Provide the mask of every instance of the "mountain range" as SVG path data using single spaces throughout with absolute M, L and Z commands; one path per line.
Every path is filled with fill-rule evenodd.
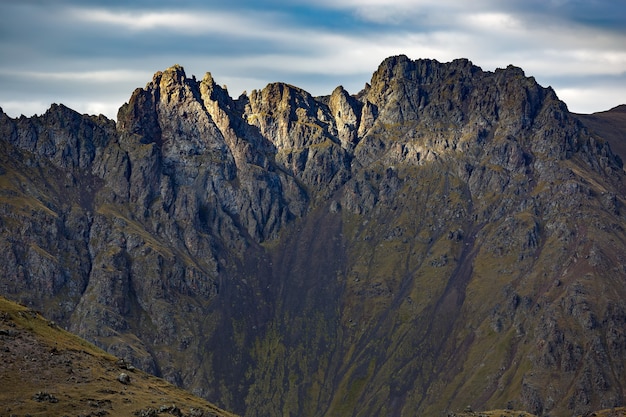
M 50 320 L 132 364 L 243 416 L 393 416 L 443 415 L 465 409 L 519 409 L 536 415 L 571 416 L 624 405 L 626 393 L 626 227 L 624 153 L 626 114 L 623 107 L 591 115 L 572 114 L 551 88 L 544 88 L 514 65 L 489 73 L 462 58 L 449 63 L 395 56 L 383 61 L 363 90 L 353 95 L 338 86 L 329 96 L 315 97 L 292 85 L 277 82 L 234 99 L 208 73 L 199 81 L 177 65 L 157 73 L 146 86 L 135 90 L 114 121 L 102 116 L 81 115 L 62 105 L 54 105 L 42 116 L 11 118 L 0 111 L 0 283 L 0 294 L 43 312 Z

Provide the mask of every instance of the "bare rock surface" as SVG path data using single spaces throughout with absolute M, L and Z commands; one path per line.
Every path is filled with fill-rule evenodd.
M 514 66 L 487 73 L 464 58 L 447 63 L 396 56 L 383 61 L 363 90 L 352 95 L 339 86 L 329 96 L 315 97 L 295 86 L 277 82 L 234 99 L 208 73 L 198 80 L 178 65 L 157 73 L 120 108 L 117 121 L 79 114 L 59 104 L 39 117 L 12 119 L 0 112 L 0 244 L 0 293 L 42 311 L 55 322 L 143 369 L 243 415 L 349 416 L 354 415 L 436 415 L 465 409 L 516 409 L 539 415 L 567 416 L 624 405 L 626 341 L 623 330 L 626 323 L 624 169 L 610 142 L 624 132 L 600 130 L 587 119 L 571 114 L 554 93 Z

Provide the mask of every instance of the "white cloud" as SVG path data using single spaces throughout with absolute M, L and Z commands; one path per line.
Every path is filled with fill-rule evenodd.
M 117 82 L 127 82 L 130 80 L 148 80 L 153 74 L 145 71 L 123 70 L 98 70 L 76 71 L 22 71 L 0 70 L 0 75 L 4 75 L 22 78 L 27 78 L 40 80 L 58 81 L 62 81 L 106 83 Z
M 226 22 L 232 22 L 233 16 L 224 17 L 218 13 L 189 13 L 169 11 L 154 12 L 150 11 L 115 11 L 103 9 L 76 8 L 67 13 L 76 20 L 118 26 L 133 31 L 164 30 L 169 30 L 182 33 L 208 33 L 212 31 L 222 31 L 230 29 Z
M 15 100 L 13 101 L 1 101 L 1 107 L 4 113 L 14 118 L 19 117 L 22 115 L 29 117 L 36 115 L 41 115 L 50 107 L 51 103 L 46 103 L 42 101 L 32 100 Z
M 86 101 L 73 99 L 75 100 L 63 101 L 64 105 L 80 113 L 97 115 L 102 114 L 110 118 L 115 118 L 118 110 L 122 103 L 115 100 L 107 101 Z M 43 115 L 50 107 L 53 102 L 47 102 L 36 100 L 31 101 L 25 100 L 23 101 L 3 101 L 1 107 L 3 112 L 13 118 L 19 117 L 22 115 L 29 117 L 36 115 Z
M 496 31 L 501 34 L 508 34 L 512 33 L 518 35 L 524 30 L 526 29 L 525 24 L 517 17 L 509 13 L 497 12 L 486 12 L 482 13 L 472 13 L 464 14 L 458 17 L 458 22 L 464 25 L 466 29 L 470 29 L 479 32 L 489 32 L 493 33 Z
M 283 30 L 276 30 L 278 15 L 271 13 L 256 13 L 252 15 L 239 12 L 209 11 L 200 10 L 192 11 L 159 10 L 155 11 L 138 10 L 134 11 L 117 11 L 106 9 L 84 8 L 74 8 L 68 10 L 67 15 L 75 21 L 114 26 L 133 32 L 166 31 L 189 36 L 195 36 L 215 34 L 229 35 L 237 38 L 244 37 L 253 37 L 257 39 L 280 40 L 283 34 Z
M 80 108 L 82 113 L 100 115 L 98 114 L 102 114 L 110 118 L 115 119 L 117 114 L 117 112 L 122 103 L 115 102 L 97 101 L 89 101 L 85 103 L 79 103 L 81 104 Z M 76 108 L 72 104 L 68 104 L 68 107 L 72 108 Z
M 568 109 L 573 112 L 586 114 L 601 111 L 608 110 L 618 105 L 626 103 L 626 86 L 594 86 L 589 88 L 583 87 L 573 87 L 555 88 L 558 97 L 568 105 Z

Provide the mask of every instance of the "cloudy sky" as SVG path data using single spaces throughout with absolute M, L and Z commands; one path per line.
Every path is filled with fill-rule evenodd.
M 261 89 L 269 82 L 282 81 L 299 86 L 314 95 L 328 94 L 340 84 L 353 94 L 361 90 L 383 58 L 403 53 L 413 59 L 433 58 L 445 63 L 461 56 L 488 71 L 511 64 L 521 67 L 543 86 L 552 86 L 572 111 L 586 113 L 605 110 L 626 102 L 626 0 L 379 0 L 187 0 L 0 0 L 0 107 L 11 116 L 41 114 L 53 103 L 62 103 L 82 113 L 103 114 L 113 118 L 135 88 L 145 86 L 155 72 L 179 63 L 189 76 L 202 77 L 207 71 L 235 97 L 245 90 Z

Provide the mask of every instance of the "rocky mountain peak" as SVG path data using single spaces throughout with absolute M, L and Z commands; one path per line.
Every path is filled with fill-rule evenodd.
M 187 84 L 187 79 L 186 74 L 183 67 L 177 64 L 173 66 L 168 68 L 162 72 L 158 72 L 154 75 L 152 83 L 159 86 L 160 89 L 165 92 L 169 92 L 173 93 L 180 90 L 183 85 Z
M 332 93 L 329 99 L 329 107 L 331 112 L 335 119 L 335 123 L 339 140 L 341 141 L 342 147 L 350 151 L 357 145 L 359 138 L 359 130 L 361 122 L 363 104 L 352 96 L 340 85 Z
M 436 415 L 471 404 L 475 408 L 519 408 L 538 414 L 567 415 L 623 403 L 625 340 L 620 330 L 626 322 L 624 276 L 624 165 L 592 122 L 571 114 L 550 87 L 545 88 L 514 66 L 487 73 L 464 58 L 448 63 L 397 56 L 383 61 L 364 90 L 353 96 L 340 86 L 327 96 L 315 97 L 295 86 L 277 82 L 233 100 L 208 72 L 199 82 L 177 65 L 160 72 L 144 87 L 135 90 L 114 121 L 78 114 L 57 104 L 41 117 L 12 119 L 0 113 L 0 248 L 6 256 L 0 266 L 0 292 L 46 312 L 50 318 L 135 364 L 244 415 Z

